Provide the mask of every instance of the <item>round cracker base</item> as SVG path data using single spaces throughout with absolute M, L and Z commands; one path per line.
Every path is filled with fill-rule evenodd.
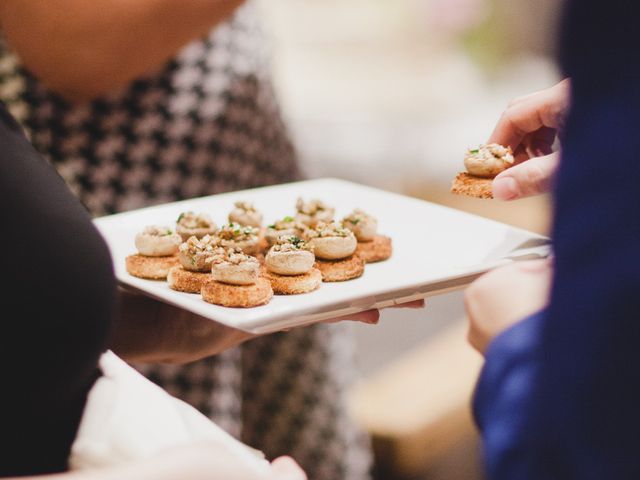
M 165 280 L 170 269 L 180 264 L 177 255 L 158 257 L 145 256 L 138 254 L 133 254 L 126 257 L 125 262 L 127 272 L 133 276 L 140 278 L 154 280 Z
M 473 176 L 465 172 L 462 172 L 457 175 L 452 183 L 451 193 L 456 194 L 469 196 L 477 198 L 489 199 L 493 199 L 492 186 L 493 178 L 485 178 Z
M 255 284 L 245 286 L 225 284 L 214 280 L 210 280 L 203 285 L 201 291 L 201 295 L 206 302 L 226 307 L 241 308 L 245 308 L 256 307 L 268 303 L 274 294 L 270 283 L 267 279 L 260 277 Z
M 363 259 L 358 254 L 354 254 L 344 259 L 336 260 L 325 260 L 317 259 L 315 265 L 316 268 L 320 270 L 324 282 L 337 282 L 350 280 L 360 277 L 364 273 L 365 263 Z
M 167 281 L 170 288 L 177 291 L 188 293 L 200 293 L 202 287 L 207 281 L 211 279 L 211 274 L 207 272 L 193 272 L 185 269 L 181 266 L 177 266 L 170 269 L 167 277 Z
M 367 263 L 373 263 L 386 260 L 392 256 L 392 241 L 390 237 L 380 235 L 376 235 L 371 242 L 358 242 L 356 253 Z
M 312 268 L 310 271 L 302 275 L 287 276 L 265 271 L 264 278 L 270 281 L 273 290 L 275 294 L 284 295 L 291 295 L 309 293 L 319 288 L 322 282 L 322 273 L 316 268 Z

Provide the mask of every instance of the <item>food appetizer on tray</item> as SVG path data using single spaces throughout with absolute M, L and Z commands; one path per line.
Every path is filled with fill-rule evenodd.
M 178 258 L 181 264 L 172 268 L 169 272 L 167 279 L 170 288 L 178 291 L 190 293 L 200 293 L 201 289 L 205 282 L 209 279 L 214 256 L 225 249 L 219 246 L 219 237 L 206 235 L 200 239 L 195 236 L 191 236 L 188 240 L 180 245 L 178 251 Z
M 181 236 L 183 241 L 187 241 L 191 236 L 195 236 L 197 238 L 201 238 L 207 235 L 214 235 L 218 230 L 216 225 L 208 214 L 204 213 L 199 213 L 197 214 L 191 211 L 187 211 L 180 214 L 176 222 L 176 232 Z
M 360 209 L 356 209 L 343 219 L 343 225 L 352 231 L 356 237 L 357 241 L 356 253 L 367 263 L 372 263 L 386 260 L 392 256 L 392 242 L 390 237 L 378 234 L 378 224 L 376 218 Z
M 229 223 L 235 223 L 244 226 L 254 227 L 260 229 L 262 226 L 263 216 L 256 208 L 253 203 L 245 201 L 238 201 L 234 203 L 234 207 L 228 216 Z
M 249 201 L 236 201 L 227 218 L 228 222 L 219 227 L 208 213 L 187 211 L 181 213 L 176 222 L 176 232 L 165 226 L 147 226 L 135 237 L 135 245 L 139 252 L 126 257 L 127 272 L 141 278 L 167 281 L 169 287 L 175 291 L 200 295 L 204 301 L 224 307 L 249 308 L 267 304 L 274 295 L 290 295 L 311 294 L 320 288 L 323 282 L 342 282 L 359 278 L 365 273 L 365 264 L 387 260 L 392 254 L 392 238 L 378 233 L 376 218 L 360 209 L 354 209 L 340 221 L 335 221 L 335 208 L 318 199 L 307 201 L 298 196 L 294 215 L 286 215 L 264 229 L 262 213 Z
M 269 302 L 273 295 L 273 291 L 270 282 L 260 275 L 260 262 L 254 257 L 246 254 L 236 248 L 226 248 L 219 254 L 213 257 L 210 280 L 204 283 L 201 289 L 201 295 L 206 302 L 226 307 L 247 308 L 263 305 Z
M 139 253 L 126 256 L 126 271 L 133 276 L 145 279 L 158 280 L 166 279 L 170 269 L 179 264 L 177 255 L 178 249 L 182 240 L 181 236 L 174 232 L 167 226 L 150 225 L 146 227 L 135 236 L 135 247 Z
M 318 199 L 314 199 L 310 201 L 306 201 L 300 197 L 296 203 L 296 220 L 310 227 L 314 227 L 319 222 L 329 223 L 334 220 L 335 208 L 328 205 Z
M 280 220 L 275 221 L 275 222 L 267 227 L 265 232 L 265 236 L 268 246 L 271 246 L 277 243 L 278 238 L 282 236 L 297 236 L 303 238 L 308 227 L 308 226 L 291 216 L 286 216 Z
M 319 288 L 322 282 L 322 274 L 314 265 L 316 260 L 313 247 L 299 236 L 281 236 L 275 245 L 270 248 L 265 258 L 265 271 L 264 275 L 271 283 L 273 289 L 276 294 L 287 295 L 309 293 Z
M 338 222 L 325 223 L 320 221 L 314 228 L 307 231 L 307 235 L 317 257 L 316 266 L 322 274 L 323 281 L 328 282 L 344 281 L 354 279 L 363 275 L 365 267 L 365 261 L 356 253 L 357 245 L 357 240 L 353 232 Z
M 243 226 L 237 223 L 230 223 L 222 226 L 217 233 L 220 246 L 228 248 L 236 248 L 248 255 L 262 254 L 262 246 L 260 240 L 260 232 L 258 228 L 251 226 Z

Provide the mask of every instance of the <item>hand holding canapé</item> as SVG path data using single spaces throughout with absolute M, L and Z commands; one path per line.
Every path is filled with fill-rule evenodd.
M 514 165 L 514 159 L 512 149 L 496 143 L 485 144 L 472 149 L 468 149 L 464 158 L 465 172 L 460 172 L 455 178 L 450 191 L 455 194 L 465 195 L 478 198 L 493 198 L 492 184 L 493 180 L 496 176 Z
M 548 192 L 551 188 L 552 180 L 559 162 L 559 152 L 553 152 L 553 146 L 558 136 L 562 132 L 570 103 L 570 79 L 565 79 L 552 87 L 513 100 L 500 118 L 491 136 L 489 141 L 509 146 L 514 152 L 515 166 L 496 176 L 492 185 L 494 198 L 502 200 L 512 200 Z
M 458 174 L 452 184 L 450 192 L 480 198 L 494 198 L 502 200 L 512 200 L 548 192 L 559 161 L 559 152 L 554 152 L 553 148 L 557 138 L 562 130 L 569 107 L 570 93 L 570 81 L 566 79 L 550 88 L 513 100 L 500 118 L 487 143 L 467 150 L 464 160 L 466 171 Z

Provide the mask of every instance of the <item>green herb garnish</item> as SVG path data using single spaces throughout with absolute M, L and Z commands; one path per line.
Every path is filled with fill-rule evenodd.
M 479 149 L 474 149 L 470 150 L 470 153 L 475 154 L 479 153 Z
M 183 213 L 180 214 L 176 222 L 177 223 L 179 223 L 185 215 L 184 211 Z
M 290 216 L 285 216 L 283 220 L 285 222 L 290 222 L 294 221 L 294 218 Z

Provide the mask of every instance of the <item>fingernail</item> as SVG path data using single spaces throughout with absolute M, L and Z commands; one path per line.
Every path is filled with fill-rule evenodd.
M 519 191 L 517 183 L 514 178 L 507 176 L 503 177 L 497 177 L 493 182 L 492 186 L 493 194 L 494 198 L 501 200 L 511 200 L 517 198 L 519 195 Z

